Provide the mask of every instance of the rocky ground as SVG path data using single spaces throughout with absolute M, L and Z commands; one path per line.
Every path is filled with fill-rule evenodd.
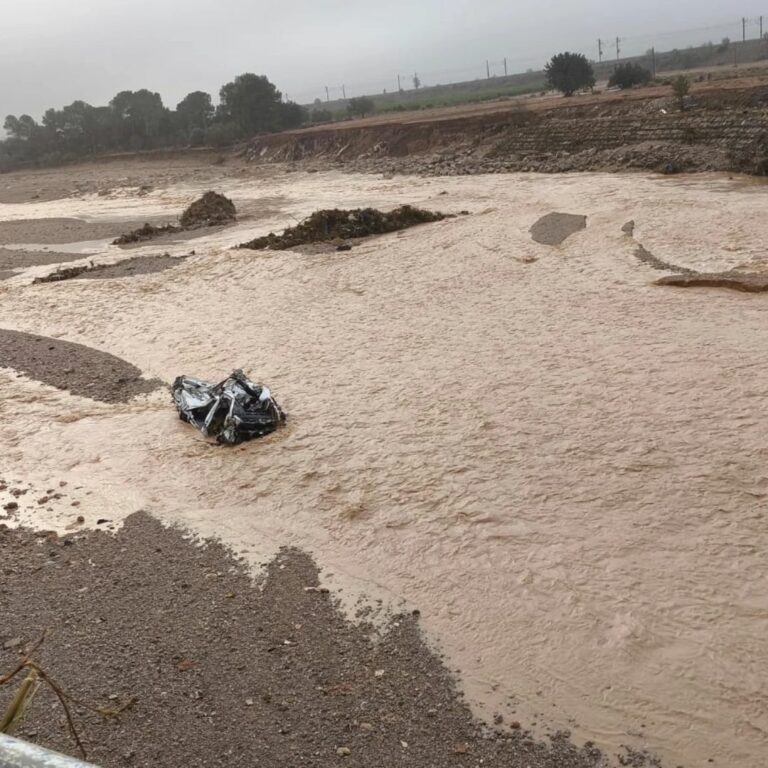
M 143 379 L 140 370 L 131 364 L 108 353 L 80 344 L 7 329 L 0 329 L 0 365 L 48 385 L 82 396 L 105 402 L 125 402 L 138 395 L 153 391 L 161 385 L 160 381 Z
M 419 629 L 418 612 L 389 617 L 380 631 L 365 621 L 366 609 L 355 624 L 343 617 L 330 594 L 319 586 L 317 567 L 306 554 L 283 550 L 256 582 L 234 554 L 213 541 L 200 543 L 140 512 L 116 533 L 76 530 L 61 538 L 43 531 L 11 530 L 0 524 L 0 615 L 0 674 L 14 668 L 34 642 L 47 633 L 34 659 L 77 703 L 72 705 L 75 726 L 90 760 L 106 768 L 141 766 L 413 766 L 417 768 L 494 765 L 516 768 L 597 768 L 606 760 L 595 748 L 578 749 L 562 734 L 547 742 L 536 741 L 516 723 L 498 718 L 494 729 L 475 721 L 438 656 L 426 646 Z M 50 690 L 41 688 L 18 735 L 56 750 L 78 754 L 61 705 Z M 106 718 L 91 711 L 88 707 L 126 708 L 118 717 Z M 0 712 L 7 705 L 16 687 L 13 683 L 0 688 Z M 634 764 L 634 756 L 624 755 L 625 764 Z

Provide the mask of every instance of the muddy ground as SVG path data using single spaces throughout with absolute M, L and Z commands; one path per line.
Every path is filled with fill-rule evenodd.
M 97 531 L 74 532 L 62 538 L 43 532 L 0 529 L 1 588 L 0 673 L 15 667 L 26 648 L 46 632 L 50 633 L 35 657 L 60 686 L 84 704 L 112 709 L 132 703 L 118 718 L 108 720 L 75 704 L 75 724 L 90 759 L 105 768 L 176 766 L 412 766 L 416 768 L 492 765 L 520 768 L 596 768 L 604 763 L 597 749 L 576 749 L 564 736 L 537 743 L 512 720 L 488 729 L 475 721 L 438 656 L 426 646 L 419 629 L 418 612 L 389 617 L 379 632 L 363 619 L 355 625 L 342 615 L 329 593 L 319 588 L 318 569 L 309 557 L 295 550 L 283 550 L 254 585 L 247 568 L 218 543 L 195 544 L 182 531 L 165 527 L 146 514 L 136 514 L 115 536 Z M 18 736 L 69 754 L 78 754 L 59 703 L 48 689 L 40 691 Z M 0 712 L 8 702 L 14 687 L 0 688 Z
M 220 178 L 227 159 L 223 153 L 215 150 L 188 150 L 183 152 L 165 151 L 103 157 L 95 161 L 78 164 L 76 174 L 62 174 L 58 168 L 29 169 L 0 175 L 0 203 L 28 203 L 52 201 L 66 197 L 76 197 L 93 194 L 107 196 L 115 190 L 135 189 L 138 194 L 149 194 L 153 189 L 166 187 L 192 175 L 201 180 Z
M 138 395 L 155 391 L 163 382 L 144 379 L 139 369 L 127 362 L 106 352 L 72 342 L 0 328 L 0 367 L 10 369 L 41 382 L 77 395 L 105 402 L 126 402 Z
M 0 221 L 0 243 L 17 244 L 64 244 L 88 241 L 107 240 L 120 234 L 120 229 L 129 229 L 131 224 L 116 222 L 91 223 L 80 219 L 68 218 L 58 218 L 54 219 L 32 219 Z
M 57 282 L 73 279 L 88 279 L 93 280 L 132 277 L 144 274 L 151 274 L 164 271 L 180 265 L 188 256 L 173 257 L 167 254 L 130 258 L 108 265 L 89 265 L 74 267 L 63 267 L 44 277 L 34 279 L 33 284 Z

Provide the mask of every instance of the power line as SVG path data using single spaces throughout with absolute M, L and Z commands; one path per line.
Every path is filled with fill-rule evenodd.
M 543 62 L 535 62 L 535 55 L 524 57 L 504 57 L 497 60 L 486 59 L 484 63 L 469 64 L 465 66 L 425 72 L 419 71 L 420 85 L 449 85 L 453 83 L 492 77 L 492 67 L 495 72 L 502 68 L 506 77 L 510 75 L 510 65 L 520 67 L 520 71 L 512 74 L 521 74 L 524 67 L 541 69 Z M 617 62 L 627 56 L 642 55 L 642 52 L 634 53 L 625 50 L 628 44 L 630 49 L 637 50 L 642 42 L 649 43 L 646 54 L 654 56 L 659 47 L 651 44 L 655 41 L 674 36 L 692 35 L 717 30 L 735 32 L 738 20 L 733 19 L 713 24 L 637 35 L 613 36 Z M 339 86 L 325 87 L 326 102 L 331 100 L 331 92 L 341 92 L 342 98 L 347 99 L 347 86 L 352 94 L 374 93 L 386 89 L 391 80 L 383 79 L 377 82 L 359 83 Z M 753 25 L 763 38 L 763 16 L 749 17 L 744 16 L 740 18 L 743 42 L 747 40 L 747 27 Z M 598 37 L 597 42 L 598 62 L 603 63 L 606 57 L 606 48 L 609 44 L 604 37 Z M 398 73 L 397 80 L 398 92 L 403 89 L 402 77 Z M 312 98 L 311 91 L 307 90 L 302 94 L 309 102 Z

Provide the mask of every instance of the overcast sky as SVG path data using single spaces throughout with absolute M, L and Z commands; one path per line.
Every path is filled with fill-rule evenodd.
M 612 41 L 621 35 L 623 54 L 641 53 L 654 44 L 660 50 L 729 37 L 741 38 L 741 16 L 757 17 L 765 4 L 760 0 L 739 0 L 738 7 L 722 0 L 645 0 L 639 4 L 610 0 L 343 0 L 0 0 L 0 115 L 28 113 L 38 120 L 48 106 L 60 107 L 77 99 L 101 106 L 120 90 L 146 88 L 159 92 L 171 108 L 189 91 L 202 89 L 216 96 L 221 85 L 244 71 L 267 75 L 288 97 L 304 103 L 324 93 L 324 86 L 347 86 L 347 96 L 396 88 L 398 72 L 405 77 L 418 72 L 425 85 L 484 76 L 486 59 L 490 59 L 495 72 L 502 73 L 502 59 L 508 56 L 510 72 L 540 67 L 553 53 L 570 48 L 597 57 L 597 37 Z M 756 22 L 747 27 L 749 37 L 759 36 Z

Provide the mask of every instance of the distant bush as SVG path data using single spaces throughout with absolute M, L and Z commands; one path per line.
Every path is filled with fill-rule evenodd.
M 593 68 L 585 56 L 581 54 L 566 52 L 555 55 L 545 67 L 546 78 L 550 87 L 562 92 L 566 96 L 570 96 L 577 91 L 588 88 L 592 88 L 595 84 L 595 77 Z
M 347 108 L 350 115 L 364 117 L 371 114 L 375 111 L 375 105 L 372 99 L 363 96 L 350 99 Z
M 333 121 L 333 114 L 330 110 L 326 109 L 314 109 L 311 114 L 310 120 L 313 124 L 329 122 Z
M 627 89 L 639 85 L 646 85 L 651 81 L 652 77 L 651 72 L 640 65 L 635 63 L 627 63 L 618 66 L 613 73 L 608 83 L 608 87 L 618 87 L 621 89 Z
M 674 95 L 678 102 L 679 107 L 681 111 L 685 109 L 685 98 L 688 94 L 690 89 L 690 83 L 687 77 L 683 75 L 678 75 L 672 82 L 672 87 Z

